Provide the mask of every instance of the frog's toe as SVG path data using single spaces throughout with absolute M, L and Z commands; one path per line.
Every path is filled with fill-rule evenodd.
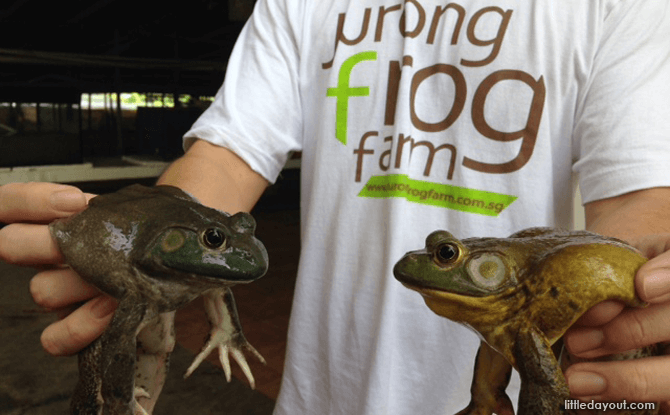
M 210 337 L 207 343 L 188 369 L 186 373 L 185 377 L 189 376 L 216 347 L 219 352 L 219 358 L 227 381 L 231 381 L 231 368 L 229 354 L 238 364 L 249 381 L 252 389 L 255 387 L 255 382 L 246 358 L 244 354 L 245 350 L 256 357 L 264 364 L 266 363 L 261 354 L 246 340 L 242 334 L 238 332 L 233 334 L 229 331 L 215 326 L 210 333 Z
M 210 342 L 208 342 L 201 351 L 196 357 L 185 373 L 184 378 L 186 378 L 190 376 L 211 352 L 215 346 Z
M 513 407 L 510 402 L 509 405 L 499 405 L 492 409 L 488 407 L 485 407 L 470 405 L 456 414 L 457 415 L 514 415 L 514 411 Z
M 150 394 L 149 393 L 145 388 L 136 386 L 134 390 L 134 396 L 136 400 L 139 398 L 150 398 Z
M 134 410 L 133 415 L 152 415 L 146 411 L 144 407 L 139 403 L 139 398 L 143 398 L 150 399 L 151 397 L 147 390 L 141 387 L 135 387 L 134 392 Z
M 217 348 L 219 352 L 219 358 L 225 374 L 228 381 L 232 380 L 229 353 L 239 365 L 254 389 L 255 383 L 246 359 L 244 355 L 244 351 L 254 355 L 265 364 L 263 357 L 249 343 L 244 336 L 239 320 L 231 290 L 227 289 L 223 291 L 212 291 L 204 295 L 206 309 L 211 325 L 210 336 L 206 344 L 187 371 L 186 376 L 190 375 L 213 349 Z
M 136 402 L 135 404 L 134 415 L 150 415 L 140 404 Z
M 264 364 L 266 364 L 265 360 L 259 352 L 244 339 L 243 338 L 244 342 L 240 348 L 234 348 L 229 351 L 242 370 L 249 382 L 252 389 L 255 389 L 255 381 L 252 373 L 245 356 L 243 353 L 242 348 L 246 350 L 255 356 L 260 361 Z

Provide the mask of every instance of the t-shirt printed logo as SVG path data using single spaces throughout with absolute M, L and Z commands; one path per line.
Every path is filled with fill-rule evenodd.
M 347 59 L 342 65 L 339 74 L 337 87 L 327 89 L 327 97 L 334 97 L 337 99 L 336 110 L 336 137 L 342 144 L 347 145 L 347 131 L 349 110 L 348 109 L 349 97 L 367 97 L 370 93 L 369 87 L 351 87 L 349 83 L 351 74 L 355 66 L 362 61 L 377 61 L 377 53 L 373 51 L 359 53 Z
M 337 71 L 337 85 L 326 88 L 326 98 L 335 100 L 335 137 L 342 145 L 354 147 L 353 154 L 356 167 L 355 181 L 365 184 L 358 197 L 377 198 L 402 197 L 412 202 L 496 217 L 516 200 L 515 196 L 461 187 L 452 182 L 455 169 L 465 169 L 485 174 L 506 174 L 521 170 L 532 157 L 544 108 L 546 90 L 543 76 L 536 77 L 518 69 L 494 70 L 475 85 L 468 75 L 469 68 L 482 68 L 495 61 L 504 45 L 505 36 L 512 20 L 513 10 L 492 6 L 470 11 L 455 2 L 436 6 L 433 12 L 418 0 L 406 0 L 398 4 L 365 9 L 359 30 L 356 22 L 347 22 L 347 13 L 340 13 L 338 17 L 333 58 L 321 65 L 324 71 Z M 350 128 L 350 120 L 359 115 L 350 110 L 350 100 L 367 100 L 384 96 L 383 91 L 371 91 L 372 85 L 352 85 L 352 73 L 369 70 L 373 64 L 382 69 L 387 62 L 379 62 L 379 53 L 374 50 L 356 50 L 355 46 L 366 40 L 381 44 L 387 36 L 402 36 L 405 42 L 422 42 L 434 46 L 439 31 L 444 31 L 451 45 L 468 42 L 474 56 L 463 56 L 455 64 L 442 62 L 418 68 L 412 55 L 388 61 L 388 78 L 384 103 L 375 106 L 384 110 L 384 125 L 379 129 L 356 131 Z M 503 131 L 490 124 L 485 109 L 494 89 L 502 85 L 507 90 L 531 96 L 527 108 L 513 108 L 525 117 L 525 124 L 515 131 Z M 496 143 L 512 143 L 516 155 L 510 156 L 511 151 L 488 154 L 460 154 L 458 142 L 445 133 L 468 109 L 475 132 Z M 430 120 L 422 116 L 420 90 L 445 79 L 453 85 L 453 101 L 433 109 Z M 396 115 L 400 96 L 408 97 L 409 118 L 414 131 L 424 132 L 427 137 L 414 137 L 399 132 L 389 136 L 380 130 L 396 125 Z M 425 159 L 422 179 L 409 177 L 403 172 L 409 162 L 416 163 L 420 153 Z M 374 171 L 363 161 L 377 159 Z M 398 30 L 383 29 L 396 21 Z M 439 177 L 432 173 L 438 163 L 441 167 Z M 471 102 L 467 102 L 469 88 L 474 88 Z M 409 94 L 401 90 L 402 85 L 409 88 Z M 432 135 L 440 140 L 431 141 L 426 138 Z M 376 17 L 374 34 L 371 28 Z M 402 77 L 409 77 L 405 83 L 401 82 Z

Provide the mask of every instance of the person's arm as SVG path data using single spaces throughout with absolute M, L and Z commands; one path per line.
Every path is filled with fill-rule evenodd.
M 624 309 L 622 305 L 612 302 L 607 302 L 595 307 L 582 317 L 576 326 L 567 333 L 565 339 L 569 350 L 580 356 L 590 358 L 632 349 L 647 345 L 670 340 L 670 214 L 670 188 L 654 188 L 585 204 L 587 230 L 629 241 L 652 259 L 637 271 L 636 288 L 639 296 L 645 301 L 650 303 L 650 307 L 635 309 Z M 600 363 L 582 363 L 574 365 L 565 372 L 573 396 L 588 400 L 640 402 L 663 401 L 663 413 L 670 413 L 667 403 L 670 399 L 670 355 L 629 361 Z
M 629 241 L 635 241 L 647 235 L 670 232 L 670 188 L 654 188 L 625 194 L 617 197 L 595 201 L 585 205 L 586 223 L 586 228 L 591 231 Z
M 65 217 L 84 209 L 86 205 L 86 196 L 76 188 L 46 183 L 18 183 L 0 187 L 0 222 L 12 223 L 0 230 L 0 260 L 17 265 L 59 264 L 62 260 L 59 250 L 50 236 L 47 225 L 27 222 L 47 223 L 59 217 Z M 86 301 L 83 305 L 49 326 L 43 331 L 41 339 L 44 349 L 52 355 L 68 355 L 78 352 L 101 334 L 109 322 L 116 307 L 116 302 L 83 281 L 75 272 L 68 268 L 56 268 L 43 271 L 35 275 L 31 281 L 31 293 L 36 303 L 48 309 L 69 310 L 73 304 Z M 201 141 L 196 141 L 183 157 L 174 162 L 161 176 L 159 183 L 177 186 L 190 193 L 206 205 L 231 213 L 250 210 L 269 183 L 229 150 Z
M 250 168 L 245 162 L 232 152 L 226 149 L 197 139 L 184 156 L 174 162 L 159 178 L 158 184 L 174 185 L 188 192 L 197 198 L 203 204 L 232 214 L 241 211 L 250 211 L 269 184 L 264 178 Z

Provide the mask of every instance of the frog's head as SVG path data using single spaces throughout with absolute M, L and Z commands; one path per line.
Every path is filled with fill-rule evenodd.
M 461 242 L 447 231 L 436 231 L 427 236 L 425 249 L 408 253 L 394 266 L 394 276 L 407 287 L 421 293 L 428 302 L 449 305 L 449 310 L 443 309 L 439 312 L 429 303 L 430 307 L 443 316 L 456 312 L 456 307 L 465 306 L 471 308 L 483 307 L 488 300 L 516 285 L 515 268 L 510 266 L 510 260 L 503 251 L 496 249 L 484 239 L 477 239 L 477 243 L 471 243 L 467 240 Z
M 163 273 L 172 273 L 176 275 L 184 273 L 216 283 L 216 281 L 236 283 L 253 281 L 264 275 L 268 267 L 268 256 L 265 248 L 254 235 L 256 225 L 252 216 L 247 213 L 238 213 L 231 216 L 217 211 L 218 215 L 209 215 L 206 221 L 192 221 L 187 224 L 175 224 L 164 228 L 147 249 L 142 262 L 142 267 Z

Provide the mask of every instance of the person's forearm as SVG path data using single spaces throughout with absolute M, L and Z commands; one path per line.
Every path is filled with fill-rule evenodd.
M 227 150 L 200 140 L 193 144 L 186 154 L 172 164 L 160 177 L 157 184 L 176 186 L 188 192 L 197 198 L 201 203 L 232 214 L 241 211 L 250 211 L 268 185 L 266 180 L 250 169 L 248 165 L 233 153 Z
M 646 235 L 670 232 L 670 188 L 656 188 L 635 192 L 613 198 L 590 203 L 585 206 L 586 216 L 586 228 L 591 231 L 629 241 L 634 241 Z

